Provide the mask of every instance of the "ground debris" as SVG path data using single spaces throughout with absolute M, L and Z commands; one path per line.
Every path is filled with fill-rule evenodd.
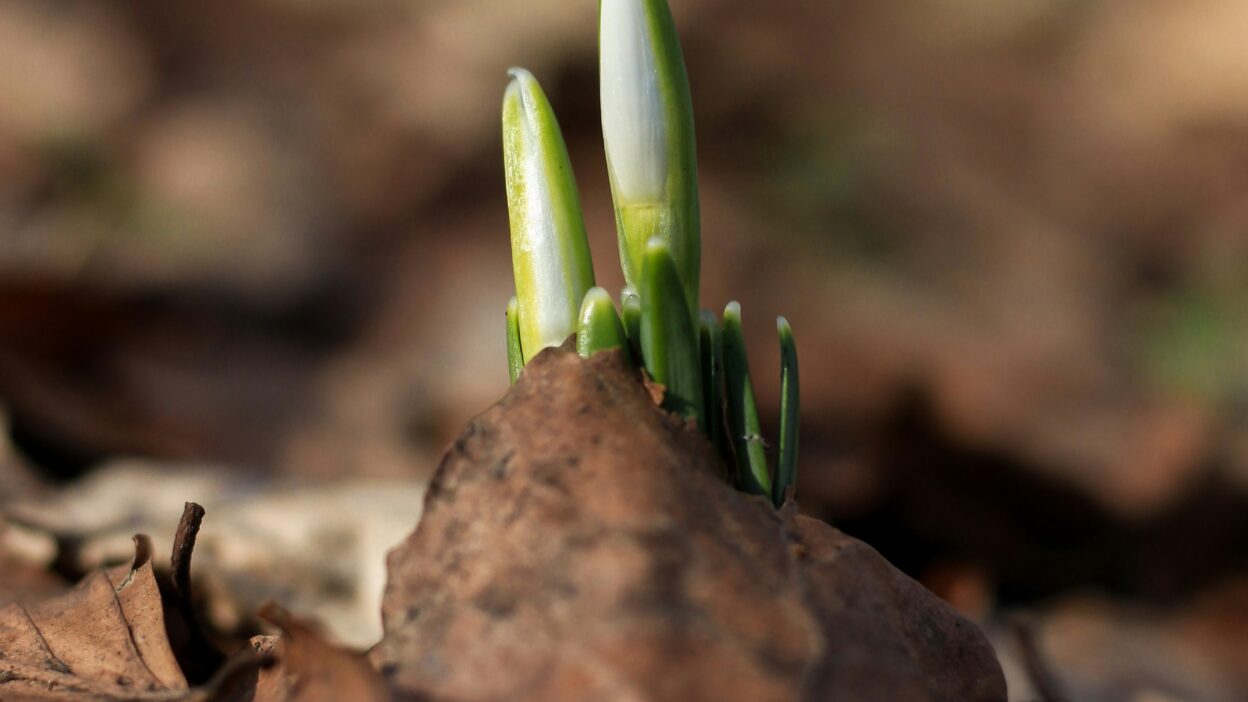
M 37 602 L 9 605 L 0 610 L 0 699 L 10 702 L 315 702 L 321 700 L 354 700 L 372 702 L 389 699 L 380 678 L 360 655 L 331 644 L 314 629 L 273 606 L 260 614 L 281 629 L 281 636 L 268 637 L 265 647 L 241 649 L 224 662 L 204 685 L 190 688 L 180 660 L 221 662 L 221 654 L 210 650 L 198 630 L 190 607 L 189 566 L 197 529 L 205 511 L 198 504 L 188 503 L 175 540 L 173 602 L 164 601 L 152 564 L 152 541 L 145 535 L 134 536 L 134 556 L 131 565 L 95 571 L 66 593 Z M 190 647 L 184 641 L 177 654 L 171 641 L 166 613 L 181 619 L 177 624 L 192 631 Z

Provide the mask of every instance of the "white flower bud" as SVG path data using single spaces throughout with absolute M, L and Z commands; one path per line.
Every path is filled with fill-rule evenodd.
M 604 140 L 613 193 L 622 266 L 627 284 L 637 290 L 648 242 L 656 237 L 670 246 L 672 257 L 684 288 L 692 323 L 697 319 L 700 266 L 700 225 L 692 106 L 687 77 L 675 25 L 666 0 L 600 0 L 600 94 Z
M 617 196 L 629 205 L 654 204 L 663 201 L 668 169 L 667 131 L 654 45 L 643 0 L 601 0 L 600 73 L 600 94 L 604 139 L 609 167 L 612 173 Z

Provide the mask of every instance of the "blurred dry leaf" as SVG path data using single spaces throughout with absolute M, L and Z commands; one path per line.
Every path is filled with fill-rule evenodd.
M 330 644 L 311 626 L 298 620 L 279 607 L 269 606 L 260 612 L 262 617 L 280 627 L 281 637 L 256 637 L 252 643 L 259 654 L 273 654 L 277 662 L 274 666 L 260 671 L 255 687 L 254 702 L 332 702 L 349 700 L 353 702 L 383 702 L 391 698 L 379 675 L 362 656 Z
M 1166 699 L 1235 702 L 1248 698 L 1248 578 L 1240 577 L 1201 593 L 1176 606 L 1151 606 L 1140 603 L 1126 604 L 1101 595 L 1086 593 L 1068 595 L 1028 614 L 1038 651 L 1068 699 L 1095 702 L 1122 700 Z M 1006 672 L 1010 691 L 1021 699 L 1042 699 L 1027 678 L 1021 649 L 1004 630 L 993 631 L 994 644 Z
M 5 487 L 0 493 L 0 504 L 37 495 L 42 492 L 42 486 L 25 461 L 15 452 L 9 437 L 9 423 L 7 414 L 2 406 L 0 409 L 0 483 Z
M 101 4 L 81 6 L 73 13 L 46 3 L 10 2 L 0 4 L 0 63 L 11 68 L 0 73 L 0 141 L 11 134 L 22 140 L 34 141 L 66 133 L 98 134 L 112 128 L 129 115 L 147 93 L 149 77 L 140 44 L 117 12 Z
M 5 508 L 4 514 L 23 527 L 27 543 L 36 538 L 74 546 L 74 553 L 60 553 L 61 560 L 73 570 L 83 573 L 126 557 L 132 533 L 174 534 L 184 498 L 203 504 L 215 517 L 199 538 L 197 588 L 208 600 L 207 615 L 213 628 L 226 632 L 249 626 L 261 605 L 270 600 L 323 624 L 331 638 L 346 645 L 365 649 L 381 637 L 380 604 L 385 578 L 385 553 L 407 535 L 420 517 L 425 486 L 420 482 L 363 480 L 314 483 L 260 479 L 212 465 L 172 464 L 131 460 L 110 464 L 47 499 L 23 501 Z M 46 562 L 54 548 L 49 544 L 44 548 L 27 547 L 28 560 Z M 155 538 L 156 549 L 163 553 L 172 545 L 167 537 Z
M 13 602 L 42 596 L 46 597 L 63 590 L 66 586 L 62 580 L 45 569 L 14 557 L 4 552 L 3 545 L 0 545 L 0 608 Z M 0 523 L 0 535 L 4 534 L 4 525 Z

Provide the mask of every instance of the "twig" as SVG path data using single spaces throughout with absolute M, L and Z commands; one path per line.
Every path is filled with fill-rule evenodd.
M 186 502 L 175 536 L 171 559 L 171 583 L 177 611 L 185 629 L 185 647 L 178 659 L 192 684 L 203 682 L 217 670 L 223 659 L 222 654 L 209 638 L 200 622 L 193 600 L 191 581 L 191 565 L 193 552 L 205 512 L 202 506 L 193 502 Z
M 176 533 L 171 558 L 172 580 L 174 590 L 182 606 L 189 608 L 191 603 L 191 576 L 190 571 L 192 556 L 198 533 L 206 512 L 202 506 L 193 502 L 186 502 Z M 187 608 L 184 613 L 191 611 Z

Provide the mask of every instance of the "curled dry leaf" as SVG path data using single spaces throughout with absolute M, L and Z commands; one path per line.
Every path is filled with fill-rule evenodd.
M 386 634 L 372 655 L 395 692 L 457 702 L 609 700 L 851 700 L 855 702 L 1005 702 L 1005 682 L 992 648 L 979 630 L 869 547 L 824 524 L 731 489 L 713 448 L 696 429 L 657 408 L 637 374 L 617 353 L 603 352 L 585 360 L 566 350 L 548 349 L 534 359 L 501 403 L 474 420 L 446 455 L 430 487 L 422 520 L 413 534 L 391 554 L 383 614 Z
M 29 606 L 13 604 L 0 611 L 0 698 L 7 700 L 116 700 L 176 699 L 188 686 L 167 640 L 161 596 L 152 571 L 150 541 L 144 536 L 135 536 L 135 558 L 131 566 L 93 573 L 69 593 Z

